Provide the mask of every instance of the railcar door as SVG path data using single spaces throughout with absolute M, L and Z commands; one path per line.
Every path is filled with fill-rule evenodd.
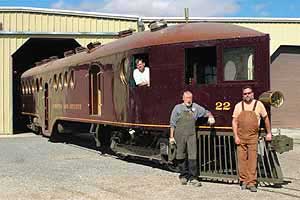
M 48 130 L 49 126 L 49 108 L 48 93 L 48 84 L 46 83 L 45 82 L 44 98 L 44 107 L 45 105 L 44 110 L 45 116 L 44 120 L 46 121 L 44 121 L 45 125 L 45 130 Z
M 101 71 L 97 73 L 97 101 L 98 115 L 101 116 L 103 112 L 102 111 L 102 106 L 104 102 L 103 101 L 104 92 L 103 81 L 104 83 L 103 71 L 102 73 Z
M 90 101 L 90 114 L 93 115 L 97 115 L 101 116 L 102 112 L 102 92 L 101 90 L 102 74 L 98 65 L 92 65 L 89 72 L 89 83 L 90 81 L 89 87 L 90 93 L 89 97 Z

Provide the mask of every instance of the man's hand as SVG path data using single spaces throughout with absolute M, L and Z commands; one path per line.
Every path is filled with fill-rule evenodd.
M 215 124 L 215 120 L 213 116 L 209 116 L 211 117 L 208 117 L 208 119 L 207 123 L 210 125 L 214 125 Z
M 238 145 L 241 143 L 240 140 L 240 138 L 236 136 L 235 139 L 235 144 Z
M 270 133 L 268 133 L 265 138 L 266 141 L 271 141 L 272 139 L 272 134 Z
M 173 137 L 171 138 L 170 136 L 169 141 L 169 142 L 171 145 L 176 144 L 175 138 Z

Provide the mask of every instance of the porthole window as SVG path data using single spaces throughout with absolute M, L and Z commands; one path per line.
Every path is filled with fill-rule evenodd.
M 72 87 L 72 90 L 75 86 L 74 73 L 73 69 L 70 74 L 69 81 L 69 85 L 71 89 Z
M 34 94 L 36 90 L 35 85 L 35 83 L 33 79 L 31 84 L 33 85 L 31 85 L 32 89 L 32 93 Z
M 57 82 L 57 75 L 55 74 L 53 78 L 53 89 L 57 90 L 58 87 Z
M 36 82 L 36 92 L 39 92 L 39 81 L 37 77 Z
M 64 81 L 63 79 L 64 87 L 67 88 L 68 88 L 68 82 L 67 77 L 68 79 L 68 74 L 66 71 L 64 74 Z
M 60 72 L 58 80 L 58 86 L 61 91 L 63 88 L 62 78 L 62 74 Z
M 128 71 L 129 73 L 129 63 L 130 63 L 128 58 L 124 58 L 121 62 L 120 71 L 120 78 L 122 83 L 126 85 L 128 84 L 129 75 Z
M 25 93 L 24 82 L 22 80 L 21 82 L 21 91 L 24 96 Z
M 28 94 L 28 85 L 26 81 L 24 82 L 25 90 L 25 94 Z
M 32 93 L 31 82 L 29 80 L 28 85 L 28 94 L 31 94 Z
M 43 89 L 43 85 L 42 78 L 40 78 L 39 85 L 41 92 Z

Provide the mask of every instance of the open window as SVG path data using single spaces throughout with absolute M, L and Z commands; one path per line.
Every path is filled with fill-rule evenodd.
M 149 87 L 150 85 L 150 74 L 149 59 L 148 54 L 137 54 L 132 57 L 131 66 L 133 74 L 132 75 L 132 79 L 130 82 L 130 86 L 134 87 L 136 86 L 141 87 L 139 86 L 144 86 Z
M 216 84 L 217 79 L 216 74 L 216 47 L 199 47 L 197 48 L 189 48 L 185 50 L 185 57 L 186 61 L 185 68 L 185 83 L 190 85 L 195 84 Z
M 254 80 L 254 48 L 252 47 L 237 47 L 235 48 L 225 48 L 223 54 L 224 79 L 224 81 L 237 81 Z

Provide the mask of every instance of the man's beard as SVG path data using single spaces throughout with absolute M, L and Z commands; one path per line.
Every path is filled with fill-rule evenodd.
M 253 102 L 251 101 L 255 98 L 249 97 L 245 97 L 243 98 L 244 102 L 248 103 Z
M 192 106 L 192 102 L 188 102 L 184 104 L 188 107 L 191 107 Z

